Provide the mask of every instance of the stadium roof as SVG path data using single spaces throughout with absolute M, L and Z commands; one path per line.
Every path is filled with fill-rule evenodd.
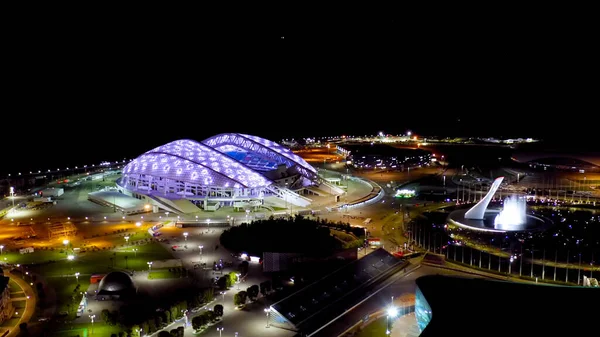
M 370 281 L 382 276 L 395 267 L 403 263 L 383 249 L 379 249 L 364 257 L 354 261 L 340 268 L 332 273 L 294 293 L 271 306 L 272 311 L 270 320 L 273 325 L 293 330 L 301 330 L 306 333 L 325 324 L 341 314 L 347 307 L 351 307 L 360 301 L 367 294 L 363 292 L 357 293 L 355 291 L 361 288 Z M 341 301 L 349 301 L 353 303 L 345 302 L 341 308 L 335 305 Z
M 422 330 L 421 337 L 458 335 L 465 336 L 582 336 L 593 334 L 590 329 L 599 317 L 600 289 L 588 287 L 559 286 L 501 281 L 476 278 L 468 278 L 437 275 L 430 275 L 417 278 L 416 317 Z
M 140 174 L 166 178 L 181 181 L 211 186 L 230 187 L 257 187 L 270 185 L 271 181 L 247 166 L 205 145 L 195 141 L 183 139 L 171 142 L 148 151 L 127 164 L 123 171 L 124 174 Z
M 283 164 L 287 167 L 297 166 L 298 170 L 302 175 L 310 180 L 315 180 L 317 176 L 316 170 L 301 157 L 293 153 L 290 149 L 275 142 L 251 135 L 235 133 L 224 133 L 205 139 L 202 143 L 216 150 L 233 157 L 251 167 L 259 170 L 263 167 L 269 168 L 273 168 L 273 165 Z M 250 156 L 237 158 L 232 154 L 237 152 L 243 152 L 250 153 Z

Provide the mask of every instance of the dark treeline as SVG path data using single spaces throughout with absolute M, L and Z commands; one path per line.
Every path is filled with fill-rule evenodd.
M 263 252 L 284 252 L 305 253 L 326 254 L 341 247 L 341 243 L 332 236 L 329 227 L 353 233 L 358 236 L 364 236 L 363 228 L 352 227 L 348 224 L 330 222 L 323 219 L 312 220 L 298 215 L 294 217 L 277 219 L 271 218 L 264 220 L 257 220 L 249 224 L 243 224 L 226 230 L 221 236 L 220 241 L 223 246 L 235 252 L 245 252 L 250 255 L 261 256 Z

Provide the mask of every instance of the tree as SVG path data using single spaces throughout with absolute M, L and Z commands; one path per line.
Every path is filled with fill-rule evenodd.
M 239 268 L 238 268 L 241 275 L 241 276 L 245 276 L 248 273 L 249 265 L 248 261 L 242 261 L 239 266 Z
M 168 324 L 172 322 L 171 315 L 170 311 L 164 311 L 165 317 L 165 322 Z
M 117 334 L 115 333 L 113 333 L 109 336 L 113 337 L 117 337 Z
M 23 336 L 29 335 L 28 334 L 28 330 L 27 323 L 25 322 L 21 323 L 19 325 L 20 334 Z
M 202 303 L 207 303 L 213 300 L 214 298 L 214 289 L 211 287 L 204 289 L 202 293 Z
M 203 322 L 203 318 L 202 320 L 201 316 L 194 316 L 192 320 L 192 327 L 194 330 L 198 330 L 204 325 Z
M 232 271 L 228 275 L 230 279 L 231 284 L 230 286 L 234 284 L 238 281 L 237 273 Z
M 224 313 L 224 309 L 222 305 L 220 304 L 218 304 L 214 306 L 213 311 L 218 317 L 222 317 Z
M 178 337 L 184 337 L 184 327 L 182 326 L 181 326 L 177 327 L 177 329 Z
M 212 311 L 205 311 L 204 314 L 205 318 L 206 316 L 207 323 L 209 322 L 213 322 L 215 321 L 217 317 L 215 313 Z
M 221 277 L 220 277 L 217 282 L 217 286 L 221 289 L 227 289 L 230 285 L 229 286 L 230 281 L 229 277 L 226 275 Z
M 178 337 L 178 330 L 176 329 L 171 329 L 170 332 L 171 337 Z
M 140 326 L 136 324 L 137 325 L 133 325 L 131 329 L 131 336 L 134 337 L 140 337 Z
M 159 332 L 158 337 L 171 337 L 171 334 L 167 331 L 163 330 Z
M 268 281 L 261 282 L 260 285 L 260 293 L 264 296 L 266 296 L 269 292 L 271 289 L 271 282 L 267 280 Z
M 110 313 L 108 309 L 103 309 L 101 312 L 101 318 L 104 323 L 109 324 L 111 319 L 110 317 Z
M 158 328 L 162 327 L 164 320 L 163 322 L 163 318 L 162 315 L 156 315 L 155 318 L 155 324 L 157 328 Z
M 246 304 L 247 294 L 245 291 L 241 291 L 234 295 L 234 305 L 239 306 Z
M 150 319 L 147 321 L 148 327 L 148 334 L 155 333 L 153 332 L 157 331 L 156 323 L 154 319 Z
M 142 333 L 145 334 L 149 332 L 149 326 L 147 321 L 145 321 L 141 323 L 140 328 L 142 329 Z
M 247 288 L 247 294 L 248 298 L 252 301 L 256 300 L 257 297 L 259 292 L 259 288 L 257 285 L 253 285 Z
M 173 321 L 180 317 L 180 313 L 178 308 L 177 305 L 173 305 L 170 310 L 171 312 L 171 318 Z

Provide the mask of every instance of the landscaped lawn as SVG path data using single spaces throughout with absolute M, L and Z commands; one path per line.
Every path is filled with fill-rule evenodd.
M 364 337 L 383 336 L 387 336 L 386 334 L 387 326 L 386 328 L 387 320 L 386 316 L 382 316 L 368 325 L 355 336 L 358 337 Z M 391 330 L 391 323 L 390 328 Z
M 148 278 L 148 279 L 152 280 L 153 279 L 164 279 L 175 278 L 179 278 L 186 272 L 184 271 L 180 271 L 174 272 L 170 271 L 167 269 L 156 269 L 158 270 L 153 270 L 149 273 Z
M 25 308 L 26 304 L 26 300 L 20 300 L 16 301 L 12 301 L 12 304 L 15 309 L 18 309 Z
M 23 291 L 16 282 L 11 279 L 9 282 L 9 288 L 10 292 L 18 292 Z
M 16 326 L 19 320 L 19 318 L 12 318 L 7 320 L 0 325 L 3 327 L 12 327 Z
M 80 290 L 76 294 L 74 291 L 77 285 L 76 279 L 73 277 L 55 277 L 47 278 L 48 284 L 51 287 L 55 289 L 57 297 L 57 308 L 56 313 L 64 311 L 70 312 L 68 318 L 70 321 L 76 317 L 76 311 L 83 295 L 80 293 L 88 290 L 90 284 L 89 280 L 89 276 L 83 277 L 79 277 Z M 75 294 L 75 300 L 72 299 Z
M 83 336 L 92 337 L 96 336 L 101 337 L 108 337 L 112 334 L 118 334 L 122 329 L 117 326 L 111 326 L 107 325 L 102 322 L 95 322 L 93 326 L 93 335 L 92 332 L 92 327 L 91 323 L 77 324 L 72 325 L 73 329 L 69 329 L 60 330 L 60 328 L 50 334 L 51 337 L 76 337 L 74 336 L 85 337 Z M 69 328 L 72 326 L 69 324 Z
M 24 264 L 39 263 L 52 260 L 58 260 L 66 258 L 66 254 L 57 250 L 53 251 L 47 250 L 36 250 L 32 253 L 22 254 L 15 252 L 6 252 L 2 255 L 2 259 L 6 258 L 6 263 L 19 264 Z
M 81 253 L 76 255 L 74 260 L 70 261 L 65 259 L 52 263 L 37 266 L 36 269 L 39 273 L 47 277 L 52 276 L 74 275 L 75 271 L 83 275 L 88 275 L 99 273 L 106 273 L 116 270 L 147 270 L 148 266 L 146 262 L 173 258 L 171 253 L 158 243 L 150 243 L 143 245 L 133 246 L 121 248 L 116 251 L 102 251 Z M 137 249 L 137 253 L 132 249 Z

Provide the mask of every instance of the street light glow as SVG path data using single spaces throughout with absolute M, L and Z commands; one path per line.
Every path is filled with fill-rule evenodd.
M 391 317 L 393 318 L 397 316 L 398 312 L 397 308 L 395 307 L 391 307 L 387 309 L 387 314 Z

